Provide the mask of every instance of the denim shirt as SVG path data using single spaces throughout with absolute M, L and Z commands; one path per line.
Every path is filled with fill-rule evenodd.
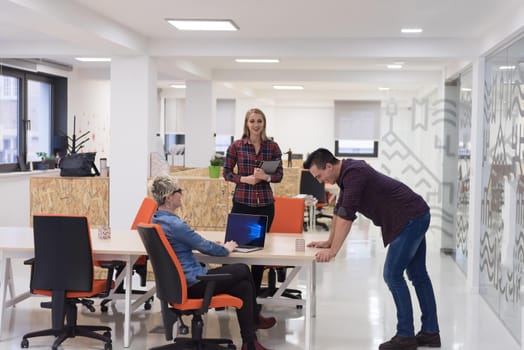
M 195 276 L 207 274 L 207 269 L 198 262 L 192 250 L 197 250 L 202 253 L 213 256 L 226 256 L 230 252 L 224 247 L 214 242 L 207 240 L 190 228 L 188 224 L 176 215 L 166 211 L 158 210 L 152 218 L 152 222 L 160 225 L 177 256 L 184 272 L 188 287 L 198 282 Z

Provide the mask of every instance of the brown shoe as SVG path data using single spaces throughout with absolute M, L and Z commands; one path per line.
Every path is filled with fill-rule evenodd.
M 273 317 L 266 317 L 268 318 L 263 317 L 259 312 L 258 317 L 258 321 L 257 328 L 260 329 L 268 329 L 272 327 L 276 324 L 276 319 Z
M 270 350 L 263 346 L 256 340 L 252 341 L 254 342 L 248 343 L 244 343 L 242 346 L 241 350 Z

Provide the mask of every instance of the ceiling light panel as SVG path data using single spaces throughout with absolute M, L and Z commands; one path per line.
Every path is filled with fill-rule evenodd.
M 423 31 L 423 29 L 421 28 L 402 28 L 401 31 L 401 33 L 408 34 L 415 34 L 422 33 Z
M 167 22 L 179 30 L 190 31 L 235 31 L 239 30 L 238 26 L 231 20 L 218 20 L 196 19 L 166 19 Z
M 240 63 L 278 63 L 280 62 L 279 59 L 242 59 L 239 58 L 235 59 L 235 62 Z
M 272 87 L 276 90 L 303 90 L 304 88 L 303 86 L 299 85 L 275 85 Z
M 76 57 L 75 59 L 82 62 L 110 62 L 111 60 L 111 58 L 101 57 Z

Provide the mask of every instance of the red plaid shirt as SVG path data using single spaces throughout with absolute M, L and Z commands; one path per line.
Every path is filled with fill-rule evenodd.
M 223 170 L 223 175 L 226 181 L 237 183 L 232 201 L 253 207 L 260 207 L 272 204 L 274 201 L 272 190 L 270 185 L 267 181 L 262 181 L 253 186 L 245 183 L 240 183 L 240 177 L 252 175 L 256 166 L 263 160 L 281 160 L 282 154 L 280 149 L 277 143 L 271 140 L 263 141 L 261 144 L 259 153 L 255 155 L 255 149 L 253 145 L 248 142 L 248 138 L 234 141 L 228 148 Z M 281 182 L 283 175 L 283 170 L 281 162 L 275 173 L 271 175 L 271 181 L 276 183 Z M 236 165 L 239 172 L 233 172 Z

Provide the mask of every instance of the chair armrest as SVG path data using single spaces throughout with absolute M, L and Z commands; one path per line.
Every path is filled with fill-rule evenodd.
M 112 286 L 113 281 L 113 277 L 115 268 L 120 268 L 126 265 L 124 261 L 113 260 L 111 261 L 104 261 L 100 262 L 99 267 L 107 269 L 107 276 L 105 292 L 98 296 L 103 298 L 108 296 Z
M 199 314 L 203 314 L 207 312 L 212 298 L 214 294 L 216 282 L 217 281 L 232 279 L 233 276 L 230 274 L 209 274 L 207 275 L 202 275 L 196 276 L 197 279 L 204 282 L 206 284 L 204 294 L 202 306 L 197 312 Z

